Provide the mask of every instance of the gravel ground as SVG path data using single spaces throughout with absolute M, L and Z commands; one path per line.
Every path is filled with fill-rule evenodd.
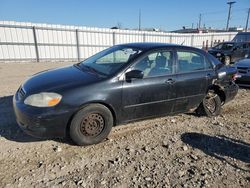
M 1 87 L 0 94 L 0 187 L 120 187 L 238 187 L 250 187 L 250 89 L 241 89 L 235 99 L 223 107 L 222 115 L 216 118 L 198 117 L 193 114 L 184 114 L 148 120 L 115 127 L 107 139 L 102 143 L 86 147 L 74 146 L 70 140 L 41 140 L 28 136 L 19 129 L 15 121 L 12 106 L 12 96 L 22 82 L 34 73 L 47 69 L 66 65 L 66 63 L 0 63 L 0 72 Z

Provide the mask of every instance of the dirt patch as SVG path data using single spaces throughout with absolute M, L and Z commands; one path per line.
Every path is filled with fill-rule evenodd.
M 67 65 L 67 63 L 8 63 L 0 65 L 0 78 L 1 82 L 0 101 L 0 187 L 103 187 L 250 187 L 250 90 L 241 89 L 235 100 L 225 105 L 222 114 L 217 118 L 198 117 L 191 114 L 185 114 L 160 118 L 128 124 L 116 127 L 112 131 L 107 140 L 97 145 L 85 147 L 77 147 L 67 140 L 40 140 L 29 136 L 22 132 L 16 124 L 12 106 L 12 96 L 22 82 L 34 73 L 51 68 Z

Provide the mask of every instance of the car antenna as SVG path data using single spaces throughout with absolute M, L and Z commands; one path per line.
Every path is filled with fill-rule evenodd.
M 183 45 L 185 41 L 185 40 L 180 44 Z

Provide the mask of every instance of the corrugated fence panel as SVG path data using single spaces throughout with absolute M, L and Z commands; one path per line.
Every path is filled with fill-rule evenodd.
M 35 59 L 34 42 L 33 34 L 31 29 L 22 28 L 14 27 L 9 28 L 7 27 L 0 27 L 0 46 L 1 44 L 0 52 L 1 56 L 0 57 L 1 60 L 7 59 L 14 60 L 18 60 Z
M 189 35 L 182 35 L 184 36 L 180 35 L 173 35 L 172 38 L 172 43 L 176 44 L 180 44 L 184 45 L 191 46 L 191 37 L 193 36 Z
M 36 30 L 36 34 L 38 46 L 39 56 L 40 60 L 55 59 L 59 59 L 57 60 L 63 59 L 67 60 L 68 59 L 77 59 L 76 50 L 76 48 L 75 43 L 76 45 L 75 31 L 67 30 L 59 30 L 43 29 L 39 28 L 37 29 Z
M 116 32 L 115 35 L 115 44 L 131 43 L 134 42 L 143 42 L 143 34 L 136 32 L 132 31 L 134 32 Z
M 220 33 L 192 34 L 165 33 L 161 32 L 136 31 L 130 30 L 117 30 L 97 28 L 93 28 L 74 26 L 51 25 L 47 24 L 38 24 L 8 21 L 0 21 L 0 61 L 5 61 L 34 60 L 38 61 L 49 60 L 49 61 L 62 60 L 68 61 L 69 60 L 75 61 L 85 59 L 94 54 L 115 44 L 118 44 L 134 42 L 155 42 L 181 44 L 201 48 L 207 48 L 219 42 L 232 40 L 237 33 Z
M 94 31 L 83 31 L 79 30 L 78 35 L 79 35 L 80 59 L 85 59 L 94 54 L 104 49 L 113 45 L 113 34 L 112 32 Z
M 149 34 L 145 34 L 145 42 L 159 42 L 164 43 L 168 43 L 172 42 L 170 40 L 170 36 L 168 35 L 163 35 Z

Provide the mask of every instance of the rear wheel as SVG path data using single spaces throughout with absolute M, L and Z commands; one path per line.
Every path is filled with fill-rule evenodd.
M 221 102 L 220 98 L 217 94 L 212 91 L 209 91 L 205 98 L 204 98 L 202 102 L 199 106 L 196 111 L 198 115 L 205 115 L 209 117 L 218 116 L 220 114 L 221 110 Z
M 90 104 L 85 107 L 76 113 L 72 120 L 70 128 L 70 136 L 73 141 L 78 145 L 87 145 L 96 144 L 100 142 L 106 138 L 110 132 L 112 128 L 113 124 L 113 118 L 112 114 L 108 108 L 100 104 Z

